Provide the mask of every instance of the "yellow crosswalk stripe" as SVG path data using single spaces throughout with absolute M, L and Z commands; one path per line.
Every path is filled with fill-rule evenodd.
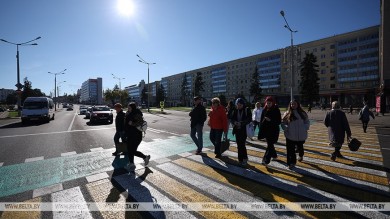
M 180 202 L 216 202 L 216 201 L 203 194 L 198 192 L 192 188 L 191 188 L 152 168 L 150 168 L 153 172 L 153 174 L 149 174 L 145 180 L 157 188 L 167 193 L 175 199 Z M 216 212 L 208 211 L 199 211 L 198 213 L 202 216 L 206 218 L 235 218 L 246 218 L 245 216 L 237 212 L 231 211 L 220 211 Z
M 198 174 L 211 178 L 217 182 L 232 186 L 239 190 L 247 192 L 261 199 L 266 202 L 277 202 L 281 203 L 286 202 L 308 202 L 312 200 L 304 199 L 274 188 L 270 186 L 264 185 L 258 183 L 241 176 L 236 175 L 223 171 L 216 170 L 209 166 L 202 164 L 184 158 L 173 161 L 175 163 L 193 171 Z M 338 218 L 344 218 L 347 216 L 341 212 L 300 212 L 304 217 L 319 218 L 327 217 Z

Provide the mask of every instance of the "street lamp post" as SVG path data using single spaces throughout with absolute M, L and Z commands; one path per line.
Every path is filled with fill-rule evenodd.
M 118 79 L 119 83 L 119 89 L 120 93 L 119 91 L 120 96 L 120 102 L 122 102 L 122 98 L 121 97 L 122 97 L 121 88 L 121 80 L 126 78 L 122 78 L 115 76 L 113 73 L 112 75 L 114 79 Z
M 18 46 L 17 47 L 17 52 L 16 56 L 17 60 L 17 84 L 15 85 L 17 88 L 17 98 L 18 112 L 19 117 L 21 113 L 20 109 L 21 103 L 21 90 L 23 86 L 20 82 L 20 77 L 19 58 L 19 46 L 26 46 L 39 45 L 36 43 L 30 43 L 32 42 L 41 38 L 42 37 L 38 37 L 34 39 L 23 43 L 15 43 L 7 41 L 8 40 L 0 39 L 0 41 Z
M 290 71 L 291 77 L 291 86 L 290 84 L 291 90 L 291 100 L 293 100 L 293 82 L 294 64 L 294 56 L 293 39 L 293 33 L 299 32 L 296 30 L 292 30 L 287 21 L 285 17 L 285 14 L 283 10 L 279 12 L 280 13 L 284 19 L 286 24 L 284 27 L 290 31 L 291 37 L 291 63 L 290 67 L 291 73 Z
M 62 81 L 58 83 L 57 88 L 57 92 L 58 96 L 60 96 L 59 87 L 61 87 L 60 84 L 64 83 L 67 81 Z M 58 102 L 57 104 L 59 104 Z M 59 106 L 58 105 L 58 107 L 59 107 Z
M 150 96 L 149 98 L 150 94 L 150 90 L 149 75 L 149 66 L 157 63 L 151 63 L 147 62 L 143 59 L 137 54 L 138 59 L 139 57 L 139 62 L 143 63 L 148 65 L 148 100 L 147 104 L 148 112 L 150 112 L 150 108 L 149 104 Z
M 52 74 L 56 75 L 55 76 L 55 84 L 54 89 L 55 95 L 54 93 L 55 108 L 55 112 L 57 108 L 56 92 L 56 76 L 61 74 L 65 74 L 64 72 L 68 69 L 64 69 L 63 71 L 55 73 L 49 72 L 47 73 Z

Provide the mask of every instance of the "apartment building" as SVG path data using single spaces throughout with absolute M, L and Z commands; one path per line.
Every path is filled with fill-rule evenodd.
M 99 77 L 95 79 L 89 79 L 82 83 L 81 89 L 80 102 L 84 104 L 99 105 L 103 104 L 103 93 L 102 82 L 102 78 Z
M 252 81 L 252 75 L 256 70 L 259 75 L 259 80 L 263 96 L 272 95 L 276 96 L 280 105 L 285 105 L 290 101 L 291 86 L 294 98 L 299 99 L 300 65 L 307 53 L 312 53 L 316 56 L 319 67 L 320 99 L 319 103 L 324 103 L 328 104 L 336 99 L 343 105 L 356 105 L 361 104 L 363 97 L 369 100 L 370 104 L 375 104 L 375 95 L 379 87 L 380 80 L 379 67 L 379 25 L 358 30 L 317 40 L 289 47 L 238 59 L 177 74 L 162 78 L 161 83 L 165 88 L 167 105 L 177 105 L 182 103 L 181 87 L 185 76 L 188 82 L 187 93 L 192 96 L 197 71 L 201 71 L 205 90 L 201 95 L 208 100 L 216 96 L 223 95 L 229 100 L 240 94 L 251 102 L 252 98 L 249 91 Z M 293 61 L 293 74 L 291 74 L 291 61 Z

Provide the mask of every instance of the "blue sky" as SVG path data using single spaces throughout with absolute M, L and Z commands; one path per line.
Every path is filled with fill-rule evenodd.
M 60 86 L 60 94 L 76 92 L 83 82 L 89 78 L 103 77 L 103 89 L 112 88 L 120 82 L 110 74 L 126 79 L 121 80 L 121 87 L 136 84 L 143 79 L 147 82 L 147 65 L 138 62 L 137 54 L 147 61 L 158 63 L 150 67 L 150 83 L 163 77 L 285 47 L 290 45 L 290 33 L 284 27 L 285 22 L 279 12 L 283 9 L 290 26 L 299 31 L 294 36 L 294 45 L 380 24 L 379 0 L 161 0 L 133 0 L 133 14 L 125 15 L 118 10 L 118 0 L 0 0 L 0 38 L 15 43 L 22 43 L 40 37 L 37 46 L 19 46 L 20 58 L 20 81 L 26 76 L 32 83 L 33 88 L 39 88 L 48 95 L 54 88 L 54 76 L 46 72 L 59 72 L 67 68 L 66 74 L 57 76 L 57 82 L 67 81 Z M 0 42 L 0 88 L 16 89 L 16 46 Z

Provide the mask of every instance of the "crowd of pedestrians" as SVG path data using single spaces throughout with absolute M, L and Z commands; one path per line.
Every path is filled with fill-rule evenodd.
M 216 158 L 221 158 L 221 140 L 223 136 L 227 136 L 228 129 L 232 126 L 232 133 L 236 141 L 238 153 L 238 161 L 240 165 L 245 166 L 248 164 L 248 159 L 246 145 L 248 126 L 251 122 L 254 130 L 259 129 L 257 139 L 266 141 L 267 145 L 262 161 L 262 165 L 267 165 L 273 160 L 277 159 L 278 155 L 275 149 L 275 145 L 278 141 L 281 127 L 286 139 L 286 147 L 287 167 L 292 170 L 296 165 L 297 161 L 301 162 L 304 158 L 304 144 L 308 137 L 308 131 L 310 127 L 308 112 L 311 112 L 311 105 L 309 105 L 309 111 L 305 112 L 300 103 L 296 100 L 292 100 L 289 104 L 286 111 L 282 115 L 278 106 L 275 100 L 272 96 L 265 97 L 264 108 L 260 102 L 256 102 L 254 110 L 250 109 L 244 99 L 238 98 L 234 101 L 229 101 L 226 108 L 222 106 L 219 98 L 213 98 L 211 109 L 206 119 L 206 111 L 202 102 L 198 102 L 201 97 L 194 97 L 194 107 L 190 113 L 191 121 L 191 136 L 197 148 L 196 154 L 201 154 L 203 145 L 202 140 L 203 125 L 206 120 L 211 129 L 209 138 L 213 145 Z M 334 152 L 330 154 L 330 159 L 334 161 L 338 158 L 343 158 L 340 152 L 340 150 L 347 136 L 347 141 L 353 138 L 346 115 L 342 110 L 338 102 L 334 101 L 331 106 L 331 110 L 326 113 L 323 122 L 328 129 L 329 145 L 334 148 Z M 363 131 L 366 132 L 367 127 L 370 117 L 375 118 L 374 114 L 370 110 L 365 102 L 359 114 L 359 118 L 362 122 L 363 126 Z

